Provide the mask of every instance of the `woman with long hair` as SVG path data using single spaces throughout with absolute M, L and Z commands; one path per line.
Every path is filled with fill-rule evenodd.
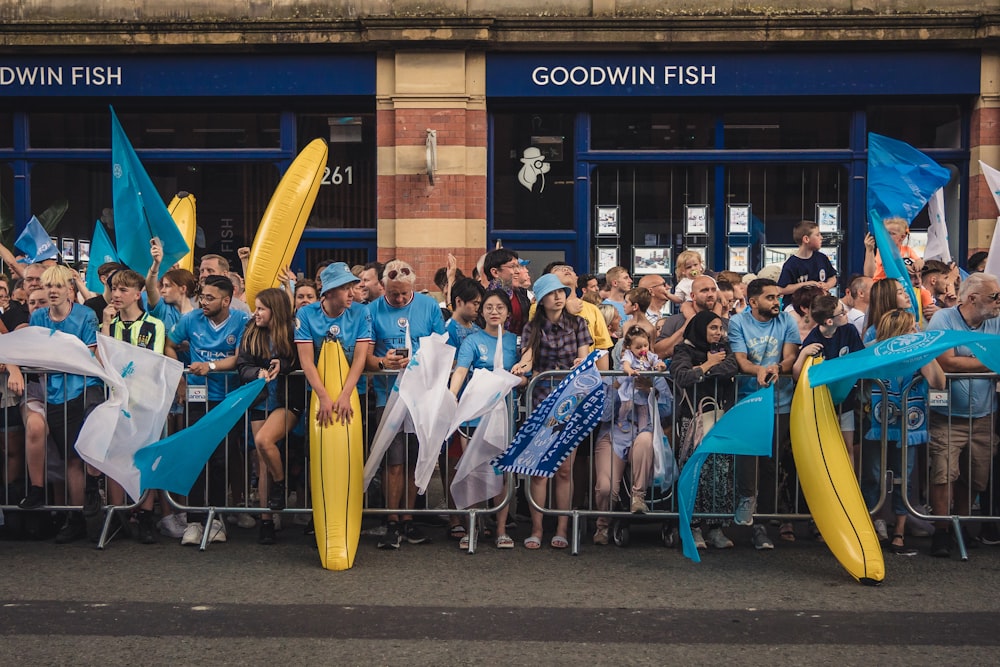
M 533 371 L 539 373 L 551 370 L 570 370 L 586 358 L 593 342 L 585 320 L 568 312 L 565 307 L 571 289 L 563 285 L 555 274 L 545 274 L 535 282 L 534 289 L 538 306 L 533 317 L 524 327 L 522 335 L 522 358 L 511 370 L 520 376 Z M 561 464 L 555 475 L 555 508 L 569 511 L 572 501 L 572 472 L 575 455 L 575 450 Z M 532 507 L 532 533 L 524 542 L 526 549 L 540 549 L 543 533 L 543 515 Z M 551 548 L 564 549 L 568 547 L 568 516 L 558 516 L 556 532 L 550 543 Z M 560 380 L 546 380 L 536 383 L 532 396 L 532 404 L 536 409 Z M 547 478 L 538 476 L 531 479 L 530 492 L 540 507 L 545 505 Z
M 876 340 L 876 328 L 884 315 L 889 312 L 898 309 L 908 310 L 913 306 L 908 291 L 904 285 L 895 279 L 885 279 L 874 283 L 871 287 L 869 308 L 865 322 L 865 328 L 862 338 L 865 345 L 869 345 Z
M 300 382 L 289 381 L 288 374 L 299 366 L 294 339 L 295 324 L 289 299 L 280 289 L 270 288 L 256 294 L 254 315 L 248 323 L 240 345 L 237 363 L 237 369 L 242 385 L 257 379 L 266 379 L 267 383 L 260 400 L 250 411 L 250 423 L 258 459 L 258 492 L 262 508 L 279 511 L 285 507 L 285 477 L 282 455 L 278 445 L 294 427 L 304 407 L 304 391 Z M 274 522 L 270 513 L 265 512 L 261 516 L 259 543 L 274 544 Z

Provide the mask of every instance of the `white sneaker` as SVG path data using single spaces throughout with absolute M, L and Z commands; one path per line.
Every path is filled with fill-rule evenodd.
M 182 538 L 187 527 L 186 513 L 176 513 L 163 517 L 158 521 L 157 526 L 161 534 L 176 539 Z
M 704 550 L 708 548 L 702 534 L 701 527 L 693 527 L 692 532 L 693 540 L 697 549 L 700 550 Z
M 227 540 L 226 531 L 223 522 L 218 519 L 212 519 L 211 526 L 209 532 L 209 542 L 226 542 Z
M 251 529 L 256 527 L 256 522 L 253 516 L 247 513 L 240 513 L 236 514 L 229 514 L 229 519 L 235 516 L 236 521 L 228 521 L 242 529 Z
M 274 528 L 276 532 L 282 530 L 282 515 L 278 513 L 272 513 L 272 519 L 274 523 Z
M 887 541 L 889 538 L 887 530 L 887 525 L 884 519 L 876 519 L 874 522 L 874 527 L 880 541 Z
M 181 545 L 200 545 L 204 532 L 204 528 L 202 524 L 198 522 L 193 523 L 189 523 L 184 531 L 181 541 Z

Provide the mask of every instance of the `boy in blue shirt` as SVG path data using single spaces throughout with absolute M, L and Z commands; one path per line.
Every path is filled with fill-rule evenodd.
M 822 237 L 817 224 L 811 221 L 800 221 L 793 230 L 793 240 L 798 246 L 797 251 L 784 262 L 777 282 L 780 294 L 785 297 L 804 287 L 817 286 L 828 292 L 836 285 L 837 272 L 827 256 L 820 251 L 822 244 Z

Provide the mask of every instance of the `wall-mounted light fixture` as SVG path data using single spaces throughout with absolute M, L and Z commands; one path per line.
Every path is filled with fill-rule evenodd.
M 425 145 L 426 171 L 429 184 L 433 186 L 437 167 L 437 153 L 436 130 L 428 129 L 426 131 Z

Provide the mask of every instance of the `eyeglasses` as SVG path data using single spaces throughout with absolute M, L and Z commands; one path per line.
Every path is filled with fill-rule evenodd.
M 516 260 L 512 260 L 506 264 L 502 265 L 501 268 L 505 268 L 511 270 L 516 270 L 520 268 L 520 264 L 519 260 L 515 259 Z
M 991 294 L 979 294 L 994 302 L 1000 302 L 1000 292 L 996 292 Z
M 203 294 L 199 296 L 200 301 L 210 303 L 214 301 L 219 299 L 218 297 L 210 295 Z
M 403 268 L 391 270 L 385 273 L 387 280 L 396 280 L 400 276 L 409 276 L 412 272 L 409 268 L 403 267 Z
M 499 313 L 508 311 L 506 305 L 487 305 L 482 308 L 484 313 Z
M 837 317 L 846 316 L 847 314 L 847 310 L 845 309 L 839 309 L 841 310 L 833 312 L 833 317 Z

